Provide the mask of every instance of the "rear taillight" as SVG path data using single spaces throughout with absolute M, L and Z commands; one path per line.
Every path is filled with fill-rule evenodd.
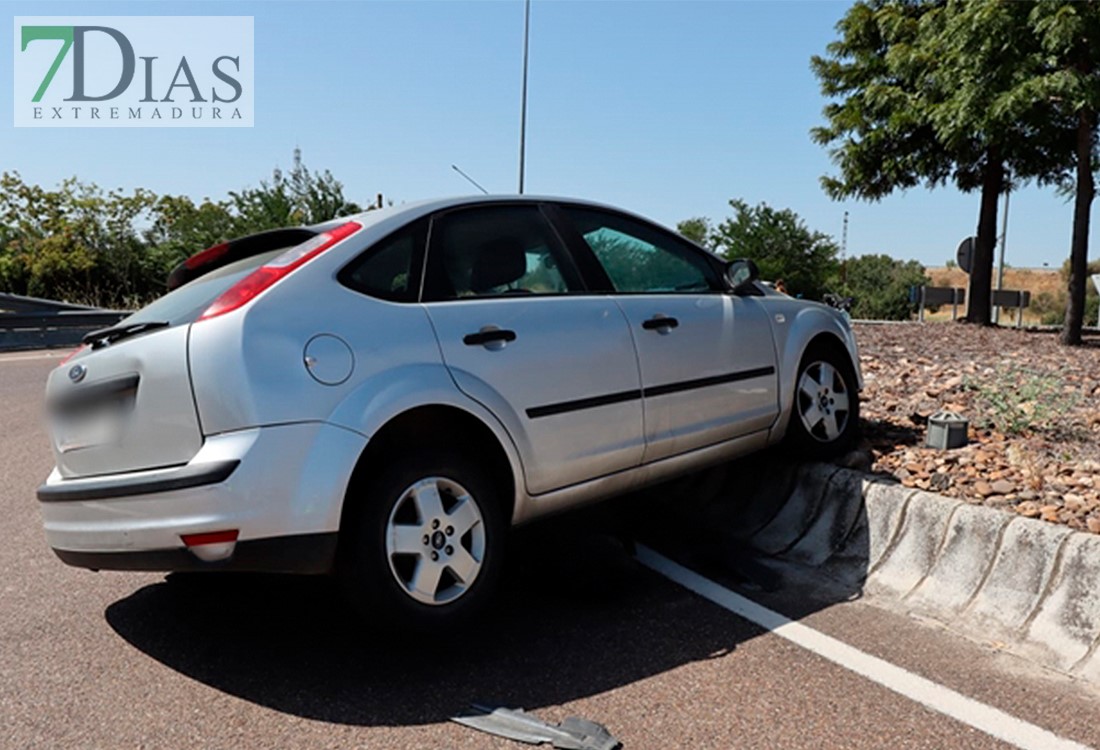
M 199 559 L 206 562 L 217 562 L 225 560 L 233 556 L 240 531 L 236 529 L 229 530 L 181 535 L 182 540 L 186 548 Z
M 361 229 L 361 225 L 355 222 L 348 222 L 333 229 L 321 233 L 309 240 L 287 251 L 242 279 L 219 296 L 199 317 L 198 322 L 219 316 L 241 307 L 280 280 L 318 255 Z
M 214 544 L 222 544 L 231 543 L 237 541 L 239 534 L 239 530 L 233 529 L 221 531 L 190 534 L 181 535 L 181 539 L 187 547 L 193 547 Z

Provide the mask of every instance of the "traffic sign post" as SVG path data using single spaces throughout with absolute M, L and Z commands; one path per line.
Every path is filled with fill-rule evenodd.
M 972 260 L 975 246 L 977 241 L 976 237 L 971 236 L 966 238 L 959 244 L 956 255 L 956 260 L 957 264 L 965 273 L 970 274 L 972 266 Z

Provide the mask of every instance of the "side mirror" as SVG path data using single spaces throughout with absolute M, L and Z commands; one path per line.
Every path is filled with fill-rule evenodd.
M 744 290 L 759 278 L 759 270 L 756 264 L 752 260 L 744 259 L 736 259 L 729 262 L 726 267 L 725 276 L 728 283 L 731 289 L 736 292 Z

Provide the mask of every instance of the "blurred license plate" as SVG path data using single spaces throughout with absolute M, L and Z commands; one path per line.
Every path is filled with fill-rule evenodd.
M 99 446 L 115 442 L 120 432 L 120 420 L 118 414 L 107 412 L 102 412 L 94 415 L 89 415 L 77 420 L 70 420 L 57 425 L 57 440 L 59 452 L 65 453 L 76 450 Z

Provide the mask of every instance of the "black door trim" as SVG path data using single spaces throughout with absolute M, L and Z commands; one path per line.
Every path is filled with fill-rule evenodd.
M 768 366 L 714 376 L 682 381 L 643 389 L 626 391 L 529 408 L 526 411 L 527 416 L 532 419 L 615 404 L 647 397 L 654 397 L 772 375 L 776 372 L 775 367 Z
M 729 383 L 775 374 L 775 367 L 767 366 L 722 375 L 677 382 L 645 389 L 644 393 L 645 397 L 653 397 Z
M 528 417 L 532 419 L 593 408 L 640 399 L 642 395 L 642 390 L 631 390 L 553 404 L 529 408 L 526 411 Z

